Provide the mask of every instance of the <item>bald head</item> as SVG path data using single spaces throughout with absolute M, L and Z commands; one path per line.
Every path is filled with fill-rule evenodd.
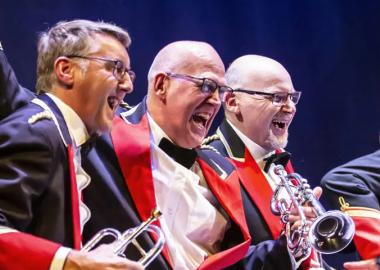
M 151 66 L 148 76 L 149 83 L 148 85 L 147 106 L 149 113 L 153 119 L 173 142 L 182 147 L 189 148 L 193 148 L 199 146 L 206 135 L 217 112 L 220 107 L 220 100 L 218 91 L 204 91 L 202 86 L 206 79 L 213 81 L 220 86 L 225 84 L 225 70 L 224 65 L 220 57 L 213 47 L 206 43 L 194 41 L 179 41 L 170 44 L 163 48 L 156 56 Z
M 224 107 L 226 117 L 233 125 L 254 142 L 263 148 L 268 151 L 285 147 L 288 139 L 288 130 L 296 111 L 295 103 L 289 97 L 290 94 L 295 92 L 290 76 L 286 69 L 278 62 L 267 57 L 256 55 L 246 55 L 237 59 L 231 64 L 226 73 L 226 79 L 229 86 L 236 90 L 241 90 L 229 93 L 225 97 Z M 271 94 L 275 94 L 285 96 L 286 101 L 282 104 L 274 103 Z
M 226 73 L 226 78 L 228 85 L 235 89 L 238 88 L 247 88 L 247 85 L 249 85 L 250 89 L 257 90 L 263 89 L 275 84 L 280 81 L 291 81 L 290 75 L 284 67 L 278 62 L 270 58 L 258 55 L 246 55 L 236 59 L 229 67 Z
M 224 75 L 225 70 L 224 65 L 220 57 L 214 48 L 208 43 L 196 41 L 178 41 L 169 44 L 159 51 L 154 59 L 149 71 L 148 76 L 149 89 L 151 89 L 151 84 L 157 73 L 162 72 L 181 73 L 184 69 L 190 75 L 196 70 L 203 69 L 207 70 L 208 69 L 215 70 Z

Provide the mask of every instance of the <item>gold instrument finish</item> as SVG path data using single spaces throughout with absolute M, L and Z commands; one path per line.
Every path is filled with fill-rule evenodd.
M 322 254 L 332 254 L 340 251 L 350 244 L 355 232 L 355 227 L 351 218 L 346 214 L 338 210 L 326 211 L 320 203 L 315 197 L 306 179 L 302 178 L 299 174 L 295 173 L 288 174 L 282 165 L 274 165 L 268 172 L 272 178 L 277 177 L 280 181 L 271 200 L 271 209 L 274 214 L 281 216 L 281 221 L 286 225 L 286 232 L 288 243 L 288 247 L 295 257 L 309 257 L 312 248 Z M 300 217 L 301 225 L 298 229 L 291 231 L 289 224 L 289 216 L 292 208 L 296 208 Z M 307 220 L 302 207 L 306 203 L 312 207 L 317 217 L 309 227 Z M 280 193 L 284 188 L 290 199 L 290 201 L 280 197 Z
M 142 256 L 139 262 L 145 267 L 149 265 L 159 254 L 162 250 L 164 246 L 165 240 L 162 230 L 158 227 L 150 223 L 152 223 L 159 218 L 162 214 L 158 209 L 153 209 L 151 216 L 147 220 L 143 222 L 138 226 L 127 230 L 122 233 L 112 228 L 107 228 L 100 231 L 92 238 L 91 238 L 81 250 L 84 251 L 90 251 L 102 241 L 106 236 L 110 236 L 116 239 L 112 243 L 114 246 L 113 253 L 119 256 L 125 257 L 124 253 L 128 245 L 132 243 L 138 249 Z M 146 252 L 137 242 L 136 238 L 144 232 L 149 232 L 156 235 L 157 239 L 156 243 L 153 248 Z

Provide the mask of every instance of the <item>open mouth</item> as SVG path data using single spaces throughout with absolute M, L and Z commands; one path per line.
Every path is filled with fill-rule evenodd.
M 115 96 L 109 96 L 107 99 L 108 107 L 109 105 L 110 109 L 114 111 L 115 109 L 116 111 L 116 109 L 119 104 L 119 99 Z
M 279 129 L 284 129 L 286 126 L 286 122 L 278 120 L 273 120 L 272 122 L 273 126 Z
M 211 114 L 207 113 L 196 113 L 192 115 L 192 120 L 196 123 L 203 126 L 205 128 L 206 128 L 209 120 L 210 120 L 211 116 Z

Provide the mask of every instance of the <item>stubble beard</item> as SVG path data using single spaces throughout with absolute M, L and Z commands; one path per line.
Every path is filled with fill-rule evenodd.
M 285 148 L 287 146 L 288 142 L 288 131 L 286 131 L 284 135 L 280 137 L 275 136 L 271 130 L 270 129 L 269 135 L 265 143 L 267 150 L 272 151 L 276 150 L 277 149 Z

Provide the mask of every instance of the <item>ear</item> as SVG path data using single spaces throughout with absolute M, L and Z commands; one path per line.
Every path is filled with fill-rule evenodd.
M 72 88 L 72 87 L 74 83 L 74 67 L 75 65 L 69 58 L 61 56 L 56 59 L 54 65 L 54 71 L 57 78 L 58 82 L 59 83 L 63 85 L 67 88 Z
M 165 73 L 159 73 L 155 75 L 153 83 L 153 91 L 156 96 L 161 100 L 165 102 L 167 93 L 168 84 L 168 80 L 166 80 L 166 76 L 167 77 Z
M 236 115 L 241 113 L 240 112 L 239 101 L 236 96 L 233 92 L 228 92 L 224 94 L 224 106 L 226 110 Z

